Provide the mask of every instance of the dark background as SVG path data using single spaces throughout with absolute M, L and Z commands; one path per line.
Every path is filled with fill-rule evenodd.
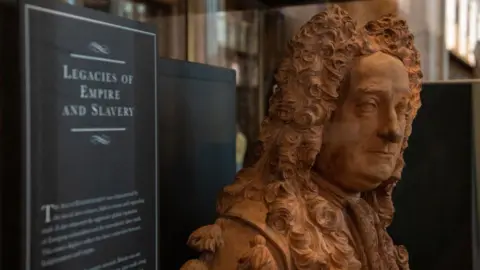
M 216 216 L 216 197 L 221 188 L 233 181 L 235 174 L 235 72 L 230 70 L 199 64 L 167 59 L 158 59 L 158 75 L 159 87 L 158 94 L 159 114 L 160 206 L 160 265 L 162 270 L 179 269 L 187 260 L 199 256 L 196 252 L 187 247 L 186 243 L 189 235 L 200 227 L 214 223 Z
M 21 180 L 21 150 L 20 152 L 21 136 L 20 132 L 21 124 L 21 111 L 20 102 L 21 98 L 20 83 L 19 38 L 18 11 L 14 0 L 0 0 L 0 269 L 21 269 L 18 264 L 21 260 L 20 255 L 22 249 L 20 220 L 21 206 L 21 194 L 20 190 Z
M 472 196 L 474 189 L 473 153 L 474 149 L 472 121 L 472 84 L 446 84 L 424 84 L 422 94 L 423 104 L 413 125 L 413 130 L 405 156 L 406 166 L 403 173 L 403 177 L 393 194 L 396 211 L 392 225 L 389 230 L 395 242 L 406 246 L 410 255 L 410 265 L 412 270 L 472 270 L 474 231 L 473 225 Z

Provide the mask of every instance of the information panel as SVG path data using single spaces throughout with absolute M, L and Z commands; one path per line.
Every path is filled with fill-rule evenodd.
M 56 270 L 144 269 L 152 270 L 157 269 L 157 178 L 156 67 L 156 35 L 154 29 L 145 25 L 99 12 L 48 1 L 31 0 L 22 2 L 22 21 L 24 53 L 24 93 L 25 243 L 25 270 L 49 269 Z

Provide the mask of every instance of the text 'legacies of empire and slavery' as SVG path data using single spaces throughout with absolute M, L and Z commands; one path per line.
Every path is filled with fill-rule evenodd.
M 83 69 L 71 68 L 67 65 L 63 65 L 63 79 L 82 82 L 79 88 L 79 96 L 81 100 L 95 100 L 96 102 L 87 105 L 83 104 L 69 104 L 63 106 L 61 114 L 63 116 L 90 116 L 113 117 L 133 117 L 134 111 L 134 106 L 124 106 L 114 105 L 116 106 L 102 104 L 100 101 L 121 101 L 121 89 L 101 88 L 90 87 L 86 82 L 91 82 L 115 85 L 133 85 L 134 76 L 129 74 L 118 75 L 115 73 L 100 71 L 91 71 Z

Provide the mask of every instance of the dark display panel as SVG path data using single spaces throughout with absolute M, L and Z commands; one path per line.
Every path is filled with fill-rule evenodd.
M 157 227 L 158 199 L 157 192 L 156 49 L 156 34 L 151 27 L 98 12 L 47 1 L 30 0 L 20 4 L 22 34 L 23 80 L 24 196 L 24 270 L 46 269 L 59 270 L 136 269 L 157 270 Z
M 189 236 L 197 228 L 214 223 L 216 216 L 216 197 L 221 188 L 233 181 L 235 174 L 235 75 L 234 71 L 200 64 L 168 59 L 158 59 L 158 74 L 159 90 L 158 94 L 159 114 L 159 157 L 160 191 L 160 229 L 161 233 L 160 248 L 160 269 L 179 269 L 181 265 L 189 259 L 199 255 L 185 244 Z

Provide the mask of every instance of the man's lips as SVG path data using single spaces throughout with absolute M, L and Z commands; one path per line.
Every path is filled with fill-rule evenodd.
M 371 150 L 367 152 L 381 156 L 389 157 L 394 156 L 394 153 L 383 150 Z

